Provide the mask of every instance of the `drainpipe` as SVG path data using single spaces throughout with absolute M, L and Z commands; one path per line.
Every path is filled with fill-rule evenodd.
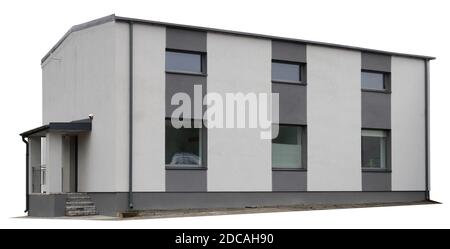
M 133 209 L 133 22 L 129 22 L 129 186 L 128 201 L 128 205 L 129 209 Z
M 430 69 L 429 64 L 430 64 L 430 60 L 426 59 L 428 60 L 425 60 L 425 144 L 426 150 L 425 157 L 426 161 L 425 176 L 425 182 L 426 200 L 430 200 L 430 145 L 430 72 L 429 74 Z
M 29 211 L 29 142 L 24 138 L 26 137 L 22 136 L 22 140 L 26 145 L 26 190 L 25 188 L 26 196 L 26 206 L 25 213 Z

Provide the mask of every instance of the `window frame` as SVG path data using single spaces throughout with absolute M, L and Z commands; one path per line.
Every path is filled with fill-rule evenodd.
M 206 64 L 207 66 L 206 59 L 206 54 L 205 52 L 193 51 L 176 49 L 172 49 L 166 48 L 165 53 L 165 72 L 168 73 L 174 74 L 193 75 L 206 76 Z M 176 70 L 172 70 L 167 68 L 167 52 L 179 53 L 188 54 L 199 55 L 200 57 L 200 67 L 201 71 L 200 72 L 190 71 Z
M 391 93 L 391 79 L 390 72 L 386 72 L 373 70 L 362 69 L 361 72 L 361 80 L 360 84 L 361 86 L 361 90 L 367 92 L 374 92 L 387 93 Z M 383 89 L 381 90 L 379 89 L 363 88 L 362 75 L 364 73 L 369 73 L 382 74 L 383 78 Z
M 361 167 L 362 171 L 367 172 L 391 172 L 391 134 L 390 130 L 378 129 L 371 129 L 363 128 L 365 129 L 361 129 Z M 379 166 L 381 167 L 374 168 L 364 167 L 364 161 L 363 163 L 364 158 L 363 139 L 363 137 L 373 137 L 384 138 L 384 167 Z M 383 132 L 384 136 L 370 135 L 364 135 L 364 132 Z
M 297 139 L 300 143 L 299 155 L 300 159 L 300 163 L 299 167 L 292 168 L 282 167 L 276 167 L 273 163 L 273 158 L 271 162 L 271 167 L 273 171 L 307 171 L 307 128 L 305 125 L 283 124 L 277 124 L 280 128 L 281 126 L 290 127 L 294 127 L 301 131 L 297 133 Z M 273 155 L 273 140 L 275 139 L 272 139 L 271 144 L 271 155 Z
M 297 85 L 306 85 L 306 63 L 291 61 L 282 60 L 272 59 L 271 64 L 271 82 L 274 83 L 294 84 Z M 299 67 L 299 81 L 286 80 L 280 79 L 274 79 L 273 76 L 273 63 L 283 64 L 298 65 Z
M 192 164 L 171 164 L 166 163 L 166 159 L 164 159 L 165 166 L 167 170 L 173 169 L 176 170 L 200 170 L 207 169 L 207 155 L 206 157 L 207 149 L 207 129 L 203 124 L 202 120 L 198 120 L 190 119 L 190 120 L 192 127 L 187 129 L 189 129 L 194 128 L 195 129 L 199 129 L 199 158 L 200 162 L 198 165 Z M 197 123 L 195 122 L 200 122 L 202 126 L 201 128 L 195 128 L 193 123 Z M 171 122 L 171 118 L 167 118 L 166 117 L 165 122 Z M 167 131 L 165 127 L 165 134 L 167 134 Z M 166 152 L 166 147 L 167 143 L 165 143 L 165 150 Z

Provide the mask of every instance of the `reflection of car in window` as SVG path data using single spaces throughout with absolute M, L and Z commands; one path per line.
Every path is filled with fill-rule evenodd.
M 190 153 L 180 152 L 182 153 L 175 153 L 172 158 L 171 163 L 171 165 L 199 165 L 200 163 L 200 159 L 197 155 Z

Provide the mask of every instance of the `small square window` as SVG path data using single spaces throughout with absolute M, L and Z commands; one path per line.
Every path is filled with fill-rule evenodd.
M 201 151 L 202 147 L 202 143 L 201 134 L 202 128 L 183 128 L 177 129 L 172 126 L 171 120 L 166 120 L 165 133 L 165 159 L 166 165 L 173 166 L 196 166 L 200 167 L 202 164 L 202 153 Z
M 302 127 L 295 126 L 291 126 L 279 125 L 279 131 L 278 136 L 272 140 L 272 168 L 299 169 L 303 167 L 302 162 L 302 131 L 303 131 Z
M 272 64 L 272 81 L 287 82 L 297 83 L 301 83 L 302 79 L 302 68 L 301 64 L 288 62 L 273 61 Z
M 362 169 L 387 169 L 387 152 L 388 154 L 387 145 L 387 132 L 380 130 L 362 130 L 362 138 L 361 142 L 362 150 Z
M 386 82 L 387 80 L 387 74 L 379 72 L 363 71 L 361 73 L 361 85 L 362 89 L 371 90 L 378 90 L 382 91 L 387 90 Z
M 202 66 L 202 54 L 198 53 L 188 52 L 166 51 L 166 71 L 173 72 L 190 73 L 194 73 L 199 74 L 203 73 Z

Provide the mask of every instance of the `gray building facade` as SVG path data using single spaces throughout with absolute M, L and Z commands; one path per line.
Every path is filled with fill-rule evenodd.
M 397 53 L 325 43 L 119 17 L 113 15 L 72 27 L 42 60 L 43 113 L 42 126 L 20 134 L 27 145 L 27 212 L 33 216 L 58 216 L 66 214 L 68 193 L 87 193 L 99 214 L 112 215 L 131 210 L 240 207 L 306 204 L 335 204 L 419 201 L 429 199 L 429 63 L 432 57 Z M 171 115 L 176 107 L 170 103 L 172 96 L 180 91 L 194 97 L 194 85 L 202 85 L 202 94 L 236 92 L 279 93 L 279 136 L 272 140 L 260 140 L 258 128 L 223 129 L 203 127 L 177 130 L 170 126 Z M 204 116 L 183 117 L 199 123 Z

